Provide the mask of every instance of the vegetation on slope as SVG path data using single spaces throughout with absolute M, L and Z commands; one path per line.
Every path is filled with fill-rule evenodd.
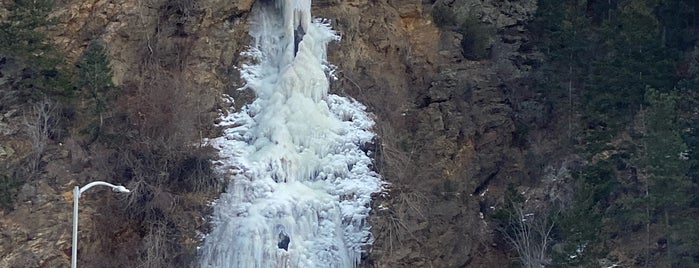
M 93 267 L 178 267 L 194 265 L 198 232 L 204 224 L 201 216 L 210 198 L 222 189 L 209 161 L 214 157 L 214 151 L 200 144 L 204 134 L 210 131 L 213 119 L 206 116 L 209 108 L 202 107 L 193 82 L 185 79 L 182 66 L 186 63 L 187 47 L 146 44 L 142 48 L 141 76 L 128 79 L 122 86 L 112 84 L 112 73 L 106 44 L 93 35 L 78 62 L 70 62 L 53 46 L 45 33 L 55 22 L 49 19 L 55 0 L 15 0 L 6 5 L 7 15 L 0 23 L 0 114 L 19 114 L 24 118 L 21 132 L 0 138 L 22 140 L 28 140 L 32 147 L 29 153 L 0 159 L 0 208 L 7 212 L 14 210 L 18 192 L 26 182 L 51 179 L 65 181 L 76 179 L 73 183 L 80 185 L 88 183 L 89 178 L 75 175 L 88 173 L 131 188 L 128 198 L 114 201 L 111 196 L 94 197 L 106 213 L 92 216 L 96 230 L 80 233 L 94 243 L 81 244 L 81 265 Z M 180 26 L 195 6 L 189 1 L 164 1 L 158 10 L 162 13 L 162 24 L 147 40 L 162 41 Z M 75 166 L 65 167 L 75 173 L 68 178 L 56 178 L 45 169 L 49 161 L 61 161 L 55 150 L 68 141 L 74 141 L 88 154 Z M 169 53 L 177 53 L 177 57 L 170 57 Z M 174 19 L 178 24 L 169 24 Z
M 575 197 L 568 206 L 553 209 L 561 211 L 554 234 L 557 246 L 553 246 L 556 265 L 565 266 L 597 264 L 601 260 L 633 266 L 658 267 L 699 267 L 699 245 L 696 241 L 699 203 L 694 193 L 698 191 L 697 156 L 697 90 L 696 31 L 699 20 L 699 5 L 695 1 L 677 0 L 549 1 L 540 1 L 536 19 L 529 25 L 541 50 L 549 60 L 540 70 L 537 77 L 540 95 L 558 113 L 568 132 L 568 143 L 587 163 L 575 174 Z

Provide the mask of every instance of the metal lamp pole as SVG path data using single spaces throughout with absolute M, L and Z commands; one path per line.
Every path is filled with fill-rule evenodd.
M 92 187 L 97 185 L 101 185 L 111 187 L 114 191 L 119 192 L 126 193 L 130 193 L 130 190 L 129 190 L 123 186 L 117 186 L 106 182 L 100 181 L 96 181 L 88 184 L 81 188 L 79 186 L 75 186 L 73 192 L 74 207 L 73 216 L 73 228 L 72 245 L 71 268 L 77 268 L 77 246 L 78 224 L 78 207 L 80 195 L 85 191 Z

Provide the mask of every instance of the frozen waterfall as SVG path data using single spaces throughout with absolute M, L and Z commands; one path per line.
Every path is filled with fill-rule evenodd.
M 254 39 L 253 47 L 246 53 L 254 62 L 243 66 L 241 72 L 247 87 L 255 92 L 257 99 L 240 111 L 223 117 L 220 125 L 225 128 L 224 136 L 208 141 L 220 151 L 221 158 L 217 163 L 217 169 L 229 179 L 227 190 L 214 204 L 213 229 L 206 237 L 200 250 L 202 267 L 238 267 L 242 268 L 293 267 L 356 267 L 364 250 L 372 241 L 367 220 L 370 209 L 371 194 L 381 190 L 382 184 L 377 174 L 371 170 L 371 159 L 361 147 L 371 141 L 373 121 L 367 114 L 363 105 L 353 100 L 327 93 L 330 68 L 326 61 L 326 44 L 339 38 L 326 21 L 310 18 L 311 0 L 269 0 L 256 2 L 250 22 L 250 33 Z

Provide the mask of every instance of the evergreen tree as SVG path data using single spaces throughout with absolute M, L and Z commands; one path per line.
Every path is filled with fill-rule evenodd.
M 652 264 L 685 267 L 691 262 L 681 259 L 698 254 L 696 239 L 687 239 L 691 233 L 680 236 L 678 230 L 696 226 L 696 220 L 689 216 L 696 211 L 687 211 L 695 202 L 699 207 L 699 199 L 688 193 L 697 190 L 696 184 L 699 167 L 693 156 L 699 155 L 699 150 L 693 150 L 699 142 L 695 122 L 699 122 L 699 118 L 687 112 L 683 122 L 677 122 L 678 81 L 699 72 L 687 71 L 682 67 L 682 54 L 696 38 L 688 34 L 697 26 L 699 1 L 681 0 L 570 0 L 564 1 L 540 0 L 536 17 L 530 25 L 540 48 L 550 60 L 541 70 L 538 80 L 541 90 L 563 119 L 567 116 L 570 123 L 580 121 L 581 125 L 570 124 L 568 129 L 584 132 L 579 154 L 588 157 L 589 163 L 576 174 L 576 198 L 561 216 L 556 234 L 566 249 L 558 263 L 563 266 L 582 265 L 606 256 L 605 242 L 620 236 L 650 233 L 640 228 L 645 223 L 661 229 L 668 249 L 664 254 L 665 260 Z M 694 95 L 697 80 L 687 84 L 682 96 Z M 640 136 L 629 127 L 639 122 L 645 125 L 645 131 Z M 585 252 L 575 259 L 568 259 L 583 244 Z M 656 262 L 659 256 L 649 254 L 646 259 Z M 691 107 L 694 102 L 683 99 L 683 105 Z M 647 242 L 657 248 L 656 240 Z M 640 111 L 644 118 L 638 122 Z M 645 90 L 649 87 L 660 90 Z M 584 120 L 575 120 L 578 115 Z
M 538 4 L 537 14 L 530 26 L 531 31 L 537 36 L 535 43 L 545 54 L 549 60 L 539 71 L 537 78 L 537 87 L 543 102 L 549 104 L 558 114 L 563 114 L 562 118 L 566 118 L 569 139 L 573 138 L 575 129 L 580 129 L 577 124 L 579 97 L 584 86 L 584 79 L 589 71 L 590 60 L 594 55 L 595 46 L 590 33 L 591 26 L 589 18 L 580 15 L 585 13 L 586 1 L 570 1 L 540 0 Z
M 585 102 L 587 109 L 586 114 L 590 122 L 604 126 L 605 137 L 612 137 L 630 123 L 634 115 L 638 110 L 644 98 L 644 89 L 648 86 L 656 88 L 673 88 L 677 80 L 674 76 L 674 63 L 677 58 L 669 54 L 662 46 L 661 24 L 654 15 L 655 1 L 624 1 L 618 4 L 618 9 L 602 24 L 601 33 L 602 45 L 598 53 L 601 57 L 593 63 L 593 69 L 586 90 Z
M 680 245 L 691 241 L 681 240 L 679 227 L 683 227 L 687 221 L 693 222 L 694 220 L 684 214 L 693 195 L 693 185 L 691 181 L 686 175 L 689 165 L 686 156 L 688 147 L 682 139 L 679 126 L 676 119 L 676 104 L 678 99 L 677 95 L 670 93 L 663 93 L 651 88 L 646 91 L 646 98 L 650 106 L 644 113 L 645 133 L 643 140 L 642 156 L 640 161 L 647 178 L 647 199 L 649 210 L 649 224 L 655 222 L 662 223 L 664 231 L 663 241 L 666 241 L 667 252 L 662 264 L 667 265 L 681 265 L 675 261 L 680 260 Z
M 7 15 L 6 20 L 0 21 L 0 56 L 12 58 L 25 67 L 21 78 L 17 79 L 14 87 L 21 90 L 28 97 L 37 100 L 46 94 L 70 96 L 73 89 L 72 78 L 74 78 L 71 67 L 66 65 L 64 60 L 58 51 L 54 48 L 44 32 L 54 21 L 48 18 L 54 4 L 53 0 L 13 0 L 7 6 Z
M 46 40 L 46 35 L 40 31 L 40 28 L 48 26 L 51 22 L 48 18 L 49 13 L 53 7 L 53 1 L 49 0 L 15 0 L 7 7 L 8 13 L 7 20 L 0 22 L 0 53 L 21 56 L 33 61 L 38 61 L 48 49 L 52 49 Z
M 79 86 L 95 101 L 94 106 L 95 112 L 99 117 L 101 126 L 103 121 L 102 117 L 107 108 L 108 103 L 114 96 L 113 91 L 112 72 L 104 46 L 100 41 L 93 41 L 87 47 L 83 54 L 79 65 L 80 69 L 79 74 Z

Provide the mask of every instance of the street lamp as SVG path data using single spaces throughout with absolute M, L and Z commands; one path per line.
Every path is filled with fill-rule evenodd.
M 77 246 L 78 224 L 78 207 L 80 195 L 85 191 L 94 186 L 99 185 L 107 186 L 112 188 L 114 192 L 130 193 L 130 190 L 129 190 L 123 186 L 117 186 L 106 182 L 100 181 L 95 181 L 88 184 L 81 188 L 79 186 L 75 186 L 73 192 L 74 207 L 73 218 L 73 226 L 72 249 L 71 264 L 71 268 L 77 268 Z

